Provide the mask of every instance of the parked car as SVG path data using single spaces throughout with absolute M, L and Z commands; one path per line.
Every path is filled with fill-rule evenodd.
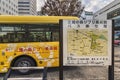
M 120 32 L 116 32 L 114 35 L 115 39 L 118 38 L 120 38 Z
M 120 40 L 116 40 L 118 39 L 114 40 L 114 45 L 120 45 Z

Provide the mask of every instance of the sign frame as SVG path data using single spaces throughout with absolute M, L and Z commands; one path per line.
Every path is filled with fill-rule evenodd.
M 111 29 L 112 31 L 112 21 L 110 20 L 78 20 L 63 20 L 63 65 L 68 66 L 102 66 L 111 65 L 111 53 L 112 48 L 111 44 L 112 40 L 111 41 L 112 35 Z
M 59 51 L 60 55 L 59 53 L 59 79 L 62 80 L 63 80 L 63 20 L 60 20 L 59 23 L 59 28 L 60 26 L 59 30 L 60 29 L 59 33 L 60 31 L 59 38 L 60 40 L 59 49 L 60 47 Z M 114 20 L 112 20 L 112 28 L 111 26 L 112 30 L 111 28 L 112 36 L 111 41 L 112 39 L 111 43 L 112 45 L 112 49 L 110 50 L 112 50 L 111 54 L 112 52 L 111 57 L 111 65 L 108 65 L 108 80 L 114 80 L 114 30 L 115 32 L 114 25 Z

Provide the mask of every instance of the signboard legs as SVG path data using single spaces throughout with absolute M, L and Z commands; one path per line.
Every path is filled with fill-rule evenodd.
M 112 65 L 108 67 L 108 77 L 109 79 L 107 80 L 114 80 L 114 30 L 115 32 L 114 25 L 114 20 L 112 20 L 112 44 L 111 42 L 112 46 L 112 57 L 111 55 L 112 59 L 111 57 L 112 61 Z
M 60 32 L 59 30 L 60 34 L 59 35 L 60 42 L 59 47 L 59 80 L 63 80 L 63 36 L 62 38 L 63 34 L 63 26 L 62 28 L 63 24 L 63 22 L 64 21 L 60 20 L 59 25 L 60 29 L 59 27 Z

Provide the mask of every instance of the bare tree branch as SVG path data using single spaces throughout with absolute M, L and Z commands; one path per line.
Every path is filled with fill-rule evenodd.
M 75 16 L 80 17 L 84 9 L 84 7 L 82 7 L 81 2 L 82 1 L 76 0 L 46 0 L 45 3 L 45 4 L 41 9 L 41 13 L 44 15 L 54 16 L 52 15 L 56 16 Z

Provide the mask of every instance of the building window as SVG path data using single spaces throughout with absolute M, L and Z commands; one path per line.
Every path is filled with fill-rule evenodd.
M 31 7 L 28 5 L 18 5 L 18 7 Z
M 15 12 L 15 9 L 12 10 Z
M 17 7 L 15 5 L 14 3 L 14 7 Z
M 31 10 L 29 9 L 17 9 L 20 10 Z
M 3 9 L 3 13 L 5 11 L 4 7 Z
M 7 15 L 8 14 L 8 10 L 6 10 Z
M 18 2 L 18 4 L 29 4 L 31 2 Z
M 11 14 L 11 12 L 8 13 Z
M 12 10 L 13 12 L 13 8 L 11 8 Z
M 14 7 L 14 5 L 11 1 L 11 5 L 13 5 Z
M 19 14 L 31 14 L 28 12 L 19 12 Z
M 3 3 L 2 1 L 4 7 L 5 4 L 4 1 Z
M 10 5 L 9 8 L 10 9 L 11 9 Z
M 8 7 L 7 3 L 6 6 L 7 7 Z
M 9 3 L 11 3 L 10 0 L 9 1 Z

